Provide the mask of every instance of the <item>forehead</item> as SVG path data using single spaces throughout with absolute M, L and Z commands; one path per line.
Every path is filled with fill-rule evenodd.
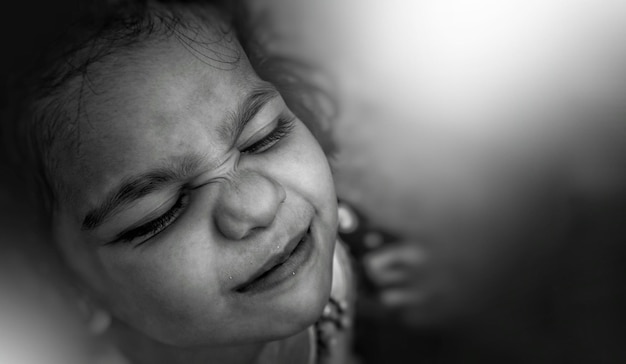
M 99 74 L 93 86 L 85 89 L 84 100 L 77 127 L 78 147 L 67 154 L 61 167 L 65 187 L 71 190 L 75 207 L 87 205 L 94 199 L 131 172 L 143 171 L 170 162 L 174 163 L 188 153 L 202 151 L 207 157 L 217 153 L 224 143 L 219 138 L 219 128 L 226 123 L 240 101 L 253 87 L 261 82 L 255 74 L 240 47 L 234 40 L 227 44 L 210 44 L 199 42 L 191 50 L 190 45 L 175 36 L 168 39 L 120 56 L 98 70 Z M 230 58 L 215 59 L 212 55 L 226 50 L 233 53 Z

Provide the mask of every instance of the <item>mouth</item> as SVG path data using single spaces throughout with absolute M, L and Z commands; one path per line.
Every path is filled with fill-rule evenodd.
M 282 252 L 271 257 L 262 267 L 243 283 L 236 286 L 233 291 L 240 293 L 253 293 L 267 290 L 279 285 L 288 279 L 296 275 L 297 270 L 308 260 L 313 246 L 310 237 L 310 226 L 309 228 L 289 241 Z

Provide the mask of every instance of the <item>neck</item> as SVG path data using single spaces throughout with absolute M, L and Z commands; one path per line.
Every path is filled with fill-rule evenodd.
M 134 364 L 205 364 L 209 363 L 224 364 L 230 364 L 251 363 L 255 364 L 276 363 L 306 363 L 310 349 L 309 345 L 308 330 L 303 331 L 292 336 L 279 340 L 241 345 L 213 347 L 202 347 L 180 348 L 155 341 L 127 326 L 118 323 L 111 330 L 111 336 L 125 356 Z

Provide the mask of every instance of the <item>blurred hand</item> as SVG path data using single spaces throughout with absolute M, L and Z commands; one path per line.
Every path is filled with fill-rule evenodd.
M 419 271 L 424 261 L 424 257 L 418 246 L 415 242 L 407 241 L 403 241 L 387 245 L 375 250 L 368 252 L 363 258 L 363 263 L 366 274 L 375 287 L 382 305 L 392 309 L 406 309 L 416 304 L 420 301 L 422 294 L 418 288 L 418 284 L 420 277 Z

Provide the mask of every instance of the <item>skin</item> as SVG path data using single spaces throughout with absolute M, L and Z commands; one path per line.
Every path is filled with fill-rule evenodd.
M 78 153 L 68 154 L 62 167 L 64 182 L 74 193 L 73 199 L 62 204 L 55 214 L 56 239 L 67 261 L 83 282 L 113 315 L 139 333 L 167 345 L 198 348 L 249 344 L 260 350 L 257 344 L 297 334 L 312 324 L 320 314 L 330 292 L 336 224 L 336 201 L 330 169 L 324 153 L 304 124 L 296 118 L 290 132 L 275 143 L 253 152 L 245 149 L 273 132 L 280 115 L 293 116 L 278 94 L 263 106 L 238 136 L 224 138 L 224 131 L 234 126 L 232 116 L 244 98 L 255 88 L 266 85 L 258 78 L 245 57 L 226 68 L 192 54 L 174 38 L 151 44 L 135 54 L 132 61 L 121 58 L 123 66 L 94 87 L 102 92 L 89 93 L 84 107 L 90 118 L 81 118 Z M 86 213 L 98 205 L 124 178 L 165 166 L 180 166 L 192 160 L 186 176 L 119 209 L 96 228 L 88 230 L 81 227 Z M 309 228 L 312 254 L 304 264 L 294 269 L 294 276 L 269 290 L 248 294 L 236 293 L 235 288 L 256 273 L 268 259 L 282 251 L 287 242 Z M 120 232 L 165 214 L 182 195 L 184 205 L 172 223 L 155 235 L 111 243 Z M 245 349 L 232 348 L 229 353 L 243 358 Z

